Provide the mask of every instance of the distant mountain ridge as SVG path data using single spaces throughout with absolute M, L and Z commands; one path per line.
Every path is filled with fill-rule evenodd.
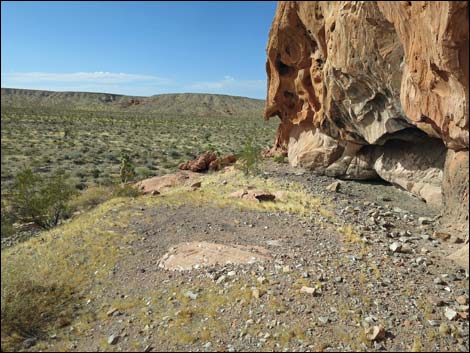
M 266 101 L 252 98 L 215 94 L 193 93 L 160 94 L 148 97 L 138 96 L 129 96 L 116 94 L 83 92 L 62 92 L 38 90 L 7 88 L 1 88 L 1 105 L 5 107 L 26 108 L 32 108 L 36 107 L 73 110 L 106 111 L 122 111 L 176 115 L 220 116 L 249 115 L 261 115 Z

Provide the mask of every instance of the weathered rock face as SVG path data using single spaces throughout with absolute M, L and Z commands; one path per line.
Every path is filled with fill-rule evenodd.
M 395 2 L 390 2 L 378 2 L 378 7 L 387 19 L 393 24 L 403 46 L 405 53 L 401 86 L 401 103 L 406 116 L 414 122 L 418 127 L 432 135 L 440 137 L 452 149 L 469 148 L 469 117 L 468 113 L 469 95 L 469 60 L 468 3 L 461 1 L 439 1 Z
M 265 119 L 277 115 L 281 121 L 273 149 L 287 151 L 290 163 L 339 177 L 357 179 L 382 178 L 411 192 L 427 201 L 438 205 L 442 203 L 441 186 L 444 178 L 446 186 L 458 178 L 452 174 L 449 154 L 444 168 L 447 150 L 468 151 L 469 140 L 468 95 L 468 60 L 469 56 L 468 7 L 466 2 L 287 2 L 280 1 L 270 32 L 267 53 L 268 92 L 265 110 Z M 450 189 L 443 196 L 447 205 L 454 199 L 462 200 L 463 196 L 452 196 Z M 459 167 L 458 179 L 468 179 L 468 172 Z
M 368 2 L 353 4 L 349 2 L 280 2 L 270 34 L 267 67 L 269 81 L 267 102 L 265 116 L 279 115 L 286 131 L 303 121 L 308 122 L 337 140 L 350 141 L 362 144 L 376 143 L 382 136 L 410 126 L 402 111 L 399 97 L 401 78 L 400 64 L 403 59 L 403 49 L 391 23 L 387 21 L 374 2 Z M 278 141 L 279 147 L 288 140 Z
M 444 176 L 442 185 L 443 203 L 443 222 L 446 227 L 453 231 L 462 232 L 468 236 L 469 232 L 469 151 L 462 151 L 456 152 L 449 149 L 447 153 L 444 170 Z

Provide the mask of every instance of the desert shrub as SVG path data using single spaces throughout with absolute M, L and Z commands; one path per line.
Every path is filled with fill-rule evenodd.
M 17 173 L 13 186 L 11 200 L 12 208 L 16 218 L 23 222 L 32 222 L 45 229 L 53 228 L 61 219 L 68 214 L 68 207 L 67 203 L 76 192 L 75 188 L 68 182 L 68 176 L 59 171 L 47 178 L 43 178 L 39 174 L 33 173 L 29 167 Z
M 99 169 L 95 168 L 93 169 L 92 169 L 91 173 L 94 179 L 100 178 L 99 177 L 101 173 L 101 171 Z
M 181 156 L 180 152 L 175 148 L 173 148 L 168 151 L 168 154 L 170 157 L 177 158 Z
M 261 148 L 253 143 L 253 138 L 247 138 L 243 148 L 240 152 L 237 157 L 238 162 L 237 164 L 244 173 L 246 175 L 254 173 L 258 170 L 258 165 L 260 161 L 261 157 L 260 152 L 261 154 Z
M 90 209 L 110 199 L 113 195 L 113 191 L 110 187 L 100 186 L 93 186 L 87 188 L 82 192 L 75 196 L 69 203 L 70 208 L 73 212 L 77 211 L 86 210 Z
M 122 152 L 121 155 L 120 176 L 122 184 L 123 183 L 125 183 L 134 179 L 136 174 L 134 165 L 131 163 L 129 155 L 125 152 Z
M 149 169 L 150 168 L 143 166 L 145 167 L 137 167 L 136 169 L 136 173 L 140 179 L 145 179 L 150 177 L 154 175 L 153 171 Z
M 113 192 L 113 196 L 118 197 L 137 197 L 141 195 L 141 194 L 136 188 L 131 185 L 127 184 L 123 184 L 119 185 L 120 184 L 116 185 L 115 186 Z
M 2 262 L 1 303 L 2 351 L 18 351 L 24 339 L 29 338 L 47 338 L 49 330 L 65 326 L 70 323 L 73 313 L 71 306 L 74 290 L 70 287 L 37 279 L 32 259 L 24 259 L 24 262 Z

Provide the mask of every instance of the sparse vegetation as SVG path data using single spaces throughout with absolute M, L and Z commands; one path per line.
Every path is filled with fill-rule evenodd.
M 141 194 L 137 189 L 132 186 L 128 184 L 125 184 L 121 185 L 116 185 L 114 189 L 113 190 L 113 196 L 118 197 L 137 197 L 141 195 Z
M 238 155 L 238 165 L 245 175 L 253 174 L 258 171 L 258 165 L 261 158 L 261 148 L 254 143 L 253 137 L 247 137 L 245 141 L 243 148 Z
M 166 115 L 159 113 L 153 113 L 91 111 L 39 107 L 31 108 L 15 108 L 2 105 L 1 115 L 2 195 L 12 185 L 15 174 L 26 166 L 31 168 L 34 173 L 43 176 L 50 176 L 58 169 L 67 170 L 71 176 L 71 181 L 80 191 L 96 185 L 111 186 L 120 176 L 120 153 L 127 149 L 130 160 L 135 167 L 136 178 L 145 178 L 174 171 L 181 162 L 192 159 L 206 150 L 215 149 L 222 155 L 238 153 L 243 146 L 243 136 L 250 134 L 259 145 L 266 146 L 271 144 L 276 131 L 277 123 L 274 119 L 266 122 L 256 115 L 242 115 L 225 118 L 215 115 L 200 116 L 196 115 Z M 64 125 L 67 131 L 67 138 L 64 138 Z
M 69 204 L 71 211 L 84 211 L 89 210 L 108 200 L 113 197 L 113 188 L 108 186 L 92 186 L 87 188 L 77 195 L 70 200 Z
M 259 148 L 253 143 L 265 138 L 268 143 L 272 135 L 247 139 L 242 147 L 239 141 L 247 129 L 240 121 L 254 127 L 258 122 L 247 117 L 236 122 L 209 118 L 169 117 L 115 112 L 73 112 L 63 117 L 71 127 L 66 130 L 54 127 L 61 124 L 60 116 L 41 115 L 31 111 L 12 117 L 11 110 L 2 121 L 10 129 L 2 137 L 2 146 L 9 146 L 7 152 L 2 151 L 2 165 L 11 168 L 2 175 L 7 198 L 2 200 L 2 236 L 13 232 L 15 194 L 22 190 L 23 208 L 55 210 L 43 190 L 51 190 L 64 201 L 59 203 L 60 218 L 73 213 L 72 219 L 2 251 L 2 282 L 1 295 L 2 351 L 25 350 L 25 339 L 38 339 L 37 345 L 28 349 L 41 351 L 81 349 L 142 351 L 162 347 L 171 350 L 204 350 L 223 351 L 245 347 L 268 351 L 309 350 L 334 350 L 409 349 L 419 351 L 453 348 L 462 343 L 462 320 L 443 321 L 439 327 L 432 323 L 441 313 L 426 296 L 423 278 L 430 275 L 404 262 L 410 255 L 392 257 L 385 251 L 377 252 L 379 234 L 365 231 L 351 219 L 338 219 L 338 200 L 310 188 L 302 176 L 264 178 L 257 175 Z M 172 245 L 191 239 L 265 247 L 274 261 L 238 266 L 231 263 L 190 273 L 160 271 L 158 259 Z M 221 153 L 242 149 L 240 169 L 205 174 L 199 188 L 189 188 L 191 183 L 162 190 L 160 194 L 143 196 L 131 184 L 132 180 L 165 173 L 175 168 L 176 164 L 212 147 Z M 233 196 L 240 190 L 262 190 L 277 197 L 273 200 L 260 202 Z M 374 342 L 364 330 L 364 322 L 385 327 L 386 337 Z M 13 140 L 20 135 L 14 122 L 20 122 L 31 140 L 22 137 L 17 145 Z M 109 345 L 108 336 L 117 328 L 121 338 L 116 345 Z M 58 165 L 68 167 L 72 175 L 70 180 L 58 172 Z M 452 296 L 463 288 L 463 281 L 452 281 Z M 29 134 L 28 128 L 40 130 L 42 123 L 49 128 L 40 135 Z M 20 170 L 28 155 L 32 156 L 31 168 Z M 312 296 L 299 291 L 304 286 L 316 289 Z M 23 200 L 41 197 L 48 201 L 28 203 Z M 283 163 L 286 159 L 277 154 L 273 161 Z M 37 156 L 33 155 L 41 143 L 44 147 Z M 33 218 L 22 216 L 22 223 Z M 272 161 L 265 161 L 268 167 L 273 167 Z M 446 265 L 438 270 L 448 272 Z
M 26 168 L 16 175 L 14 184 L 12 190 L 11 202 L 15 218 L 22 222 L 33 222 L 37 225 L 45 229 L 51 228 L 57 225 L 59 221 L 67 215 L 68 209 L 68 202 L 76 193 L 75 188 L 68 182 L 67 175 L 60 171 L 58 171 L 48 178 L 44 178 L 37 174 L 33 173 L 31 169 Z
M 112 209 L 119 211 L 125 204 L 120 197 L 103 204 L 84 215 L 78 217 L 74 222 L 65 224 L 43 233 L 40 238 L 32 238 L 27 242 L 2 251 L 1 273 L 2 277 L 1 300 L 2 351 L 19 350 L 22 340 L 33 337 L 41 339 L 74 322 L 80 322 L 91 314 L 89 310 L 81 310 L 79 297 L 87 292 L 87 287 L 97 279 L 106 277 L 108 273 L 118 258 L 128 254 L 120 245 L 132 240 L 134 235 L 123 230 L 131 213 L 123 212 L 111 219 L 103 217 Z
M 121 156 L 120 161 L 121 159 L 120 170 L 120 175 L 121 181 L 122 183 L 126 183 L 134 180 L 136 174 L 134 165 L 131 163 L 130 158 L 127 152 L 123 151 L 122 153 L 121 151 Z

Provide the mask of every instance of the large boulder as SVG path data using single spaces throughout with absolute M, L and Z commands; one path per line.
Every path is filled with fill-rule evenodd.
M 272 151 L 287 152 L 290 165 L 305 167 L 329 175 L 352 179 L 366 179 L 381 178 L 399 186 L 429 202 L 439 206 L 444 204 L 444 215 L 449 217 L 452 209 L 458 210 L 453 218 L 460 223 L 468 221 L 468 168 L 463 168 L 469 147 L 468 80 L 469 38 L 467 2 L 393 2 L 346 1 L 332 2 L 316 1 L 310 2 L 280 1 L 269 34 L 266 69 L 268 77 L 268 88 L 265 111 L 265 119 L 278 115 L 280 123 Z
M 142 180 L 135 183 L 134 186 L 135 187 L 144 194 L 158 194 L 167 189 L 180 186 L 186 185 L 190 185 L 200 180 L 200 174 L 188 171 L 179 171 L 177 172 L 168 174 L 161 176 L 157 176 Z
M 178 167 L 181 170 L 189 170 L 193 172 L 203 172 L 208 170 L 211 163 L 217 159 L 217 155 L 213 152 L 212 151 L 208 151 L 203 153 L 194 159 L 180 164 Z
M 290 135 L 288 147 L 288 158 L 291 165 L 315 170 L 324 169 L 330 165 L 333 161 L 337 160 L 343 151 L 343 147 L 335 140 L 327 135 L 322 133 L 317 129 L 305 129 L 300 125 L 293 127 Z

